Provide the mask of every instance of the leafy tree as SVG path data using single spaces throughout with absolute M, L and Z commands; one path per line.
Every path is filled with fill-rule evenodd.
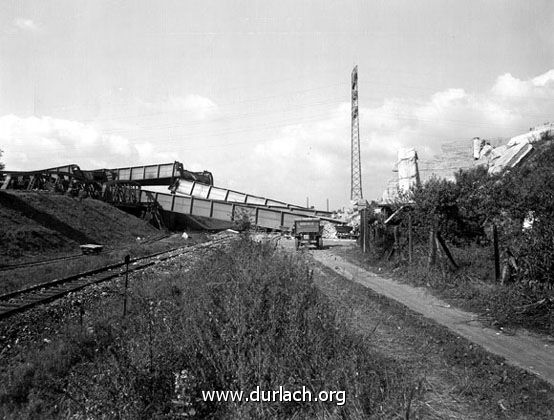
M 488 175 L 486 168 L 479 167 L 468 170 L 461 170 L 455 174 L 455 182 L 433 178 L 423 185 L 414 189 L 412 197 L 415 204 L 414 219 L 422 227 L 420 231 L 423 236 L 434 223 L 451 242 L 459 244 L 475 240 L 485 235 L 484 228 L 493 223 L 498 227 L 502 248 L 509 248 L 517 257 L 520 267 L 518 274 L 521 281 L 535 287 L 554 286 L 554 176 L 554 144 L 548 143 L 536 144 L 534 155 L 521 165 L 494 176 Z M 523 229 L 523 221 L 531 215 L 533 219 L 532 229 Z
M 554 285 L 554 179 L 552 175 L 554 168 L 554 145 L 547 144 L 544 146 L 538 145 L 535 155 L 529 161 L 507 173 L 501 183 L 496 184 L 492 193 L 507 217 L 515 221 L 515 228 L 510 232 L 504 232 L 510 239 L 509 246 L 514 249 L 523 267 L 520 273 L 522 280 L 534 285 Z M 531 229 L 523 230 L 522 225 L 523 220 L 532 214 L 533 222 Z
M 414 221 L 419 225 L 428 229 L 433 226 L 437 228 L 452 240 L 461 237 L 460 231 L 462 222 L 458 206 L 459 189 L 455 182 L 437 178 L 432 178 L 423 185 L 416 187 L 413 191 L 412 198 L 415 204 L 414 217 Z

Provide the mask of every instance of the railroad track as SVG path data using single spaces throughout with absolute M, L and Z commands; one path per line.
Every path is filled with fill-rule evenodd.
M 126 262 L 120 262 L 70 276 L 31 286 L 27 288 L 0 295 L 0 320 L 61 298 L 72 292 L 77 291 L 91 285 L 107 281 L 126 274 Z M 185 254 L 203 249 L 211 249 L 220 247 L 230 242 L 229 236 L 219 239 L 191 246 L 175 248 L 141 257 L 134 258 L 129 261 L 128 273 L 136 272 L 166 260 Z
M 67 261 L 80 258 L 88 257 L 82 253 L 77 253 L 75 254 L 67 255 L 43 260 L 20 263 L 0 265 L 0 271 L 16 270 L 16 269 L 32 267 L 36 266 L 49 264 L 62 261 Z M 169 237 L 171 235 L 164 235 L 156 237 L 141 242 L 141 245 L 149 244 Z M 116 248 L 105 251 L 107 253 L 124 250 L 126 248 Z

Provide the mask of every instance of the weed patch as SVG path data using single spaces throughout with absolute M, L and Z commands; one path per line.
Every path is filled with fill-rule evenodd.
M 2 415 L 26 418 L 72 417 L 149 418 L 158 416 L 200 418 L 310 418 L 345 417 L 349 418 L 392 417 L 405 413 L 408 402 L 419 397 L 408 372 L 392 359 L 372 350 L 370 343 L 352 332 L 339 318 L 328 300 L 314 285 L 312 275 L 302 257 L 277 250 L 273 244 L 257 244 L 243 237 L 226 250 L 213 251 L 194 264 L 171 272 L 150 271 L 133 278 L 130 289 L 127 318 L 122 318 L 122 296 L 114 295 L 88 311 L 82 327 L 75 325 L 42 349 L 36 349 L 11 364 L 2 374 L 3 378 L 14 378 L 1 389 L 0 397 L 4 403 Z M 257 388 L 269 391 L 284 389 L 293 391 L 306 387 L 316 395 L 320 391 L 345 391 L 344 405 L 328 402 L 292 402 L 269 401 L 263 403 L 230 401 L 205 402 L 201 391 L 220 390 L 250 392 Z

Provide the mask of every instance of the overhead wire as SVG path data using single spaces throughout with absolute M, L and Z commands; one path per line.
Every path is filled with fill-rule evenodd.
M 405 89 L 415 90 L 423 92 L 439 93 L 444 91 L 437 91 L 436 87 L 408 84 L 396 81 L 393 83 L 360 78 L 359 81 L 360 87 L 366 85 L 381 87 L 386 86 L 397 88 L 401 87 Z M 133 115 L 126 115 L 110 117 L 82 119 L 83 122 L 100 121 L 107 121 L 134 118 L 141 118 L 149 116 L 154 116 L 172 113 L 172 112 L 185 113 L 189 112 L 194 113 L 194 111 L 188 111 L 184 110 L 172 111 L 165 110 L 151 113 L 144 113 Z M 281 92 L 279 95 L 273 95 L 250 98 L 240 101 L 230 101 L 217 104 L 221 106 L 262 101 L 275 98 L 281 98 L 284 96 Z M 333 87 L 350 85 L 347 81 L 338 83 L 291 91 L 286 93 L 286 95 L 291 95 L 299 93 L 313 91 Z M 492 93 L 492 97 L 525 99 L 552 100 L 552 98 L 541 95 L 527 95 L 523 96 L 510 94 L 504 95 L 496 93 Z M 257 86 L 277 85 L 280 83 L 291 80 L 300 80 L 308 78 L 313 81 L 314 73 L 311 71 L 309 75 L 274 80 L 257 84 Z M 249 86 L 243 85 L 217 90 L 217 93 L 227 92 L 237 90 L 246 90 Z M 408 74 L 413 76 L 413 72 L 409 72 L 398 70 L 394 70 L 386 69 L 387 73 L 392 72 Z M 338 74 L 338 70 L 331 72 L 319 72 L 319 74 Z M 428 103 L 428 101 L 422 100 L 417 101 L 412 98 L 409 100 L 421 103 Z M 63 106 L 65 107 L 51 108 L 52 109 L 71 109 L 72 107 Z M 148 106 L 155 106 L 160 104 L 150 103 L 144 103 Z M 469 94 L 469 96 L 477 96 L 475 95 Z M 383 69 L 378 70 L 383 71 Z
M 323 106 L 335 105 L 346 102 L 340 101 L 319 102 L 304 106 L 294 107 L 286 111 L 278 110 L 271 112 L 239 114 L 235 116 L 225 116 L 217 118 L 212 121 L 194 122 L 187 122 L 143 127 L 137 128 L 143 131 L 150 130 L 163 130 L 185 128 L 192 128 L 211 123 L 229 122 L 236 123 L 240 121 L 246 121 L 269 115 L 275 113 L 286 114 L 298 109 L 315 108 Z M 448 118 L 438 115 L 437 118 L 426 118 L 403 112 L 388 112 L 379 110 L 373 115 L 377 117 L 392 117 L 397 120 L 427 123 L 439 122 L 457 126 L 468 127 L 473 127 L 496 128 L 496 124 L 466 120 Z M 275 121 L 271 123 L 271 127 L 284 127 L 293 124 L 313 121 L 313 117 L 337 117 L 336 108 L 330 108 L 327 112 L 309 115 L 309 120 L 305 117 L 287 118 L 278 120 L 279 124 L 275 125 Z M 211 136 L 215 134 L 225 134 L 229 131 L 221 130 L 215 132 L 209 131 L 205 131 L 195 132 L 194 136 Z M 103 129 L 102 134 L 115 134 L 130 131 L 126 129 Z M 245 126 L 240 132 L 255 130 L 260 127 L 265 127 L 266 123 Z M 547 119 L 551 116 L 547 114 L 541 114 L 540 119 Z M 235 132 L 235 129 L 228 132 Z
M 264 131 L 296 125 L 304 123 L 313 123 L 324 122 L 323 118 L 330 116 L 328 112 L 311 115 L 310 117 L 302 117 L 282 119 L 269 124 L 264 122 L 237 129 L 227 129 L 216 131 L 202 131 L 193 133 L 189 135 L 179 135 L 178 138 L 168 138 L 163 140 L 163 144 L 176 144 L 187 140 L 196 139 L 202 139 L 223 136 L 227 136 L 254 131 Z M 215 145 L 204 145 L 194 148 L 180 148 L 180 150 L 195 150 L 221 148 L 244 144 L 261 144 L 265 142 L 263 141 L 257 139 L 245 142 L 231 142 Z M 452 124 L 473 127 L 473 126 L 494 127 L 492 124 L 468 122 L 439 118 L 438 121 L 446 121 Z M 432 122 L 437 121 L 434 119 L 425 119 L 418 117 L 412 117 L 395 113 L 381 113 L 400 119 L 410 120 L 422 122 Z M 182 128 L 187 128 L 186 124 L 177 124 L 174 125 L 155 128 L 152 129 L 167 130 Z M 129 135 L 125 137 L 129 140 L 141 141 L 142 140 L 152 140 L 152 136 L 135 136 Z M 435 137 L 428 137 L 427 135 L 426 139 L 431 140 L 441 140 L 445 141 L 449 139 Z M 424 126 L 421 132 L 426 133 Z M 101 134 L 114 134 L 108 132 Z M 58 150 L 64 150 L 59 147 Z M 49 150 L 54 150 L 50 147 Z
M 334 100 L 309 102 L 293 106 L 289 106 L 285 109 L 274 109 L 249 112 L 239 112 L 228 114 L 223 114 L 217 117 L 206 120 L 188 121 L 180 123 L 151 125 L 140 124 L 135 127 L 105 128 L 101 129 L 101 134 L 106 135 L 122 133 L 128 133 L 126 137 L 132 140 L 151 139 L 147 137 L 137 137 L 130 133 L 137 130 L 145 131 L 162 130 L 192 129 L 216 123 L 229 123 L 234 124 L 243 123 L 250 120 L 263 118 L 276 113 L 286 115 L 296 110 L 312 109 L 347 103 L 349 98 L 345 95 L 344 99 L 338 97 Z M 331 116 L 332 111 L 336 117 L 336 108 L 330 109 L 326 113 L 312 114 L 307 117 L 287 118 L 260 124 L 250 125 L 239 130 L 197 131 L 189 136 L 181 137 L 177 140 L 166 139 L 165 142 L 176 142 L 184 139 L 199 138 L 228 135 L 258 130 L 264 130 L 284 127 L 295 124 L 315 122 L 319 119 Z M 422 122 L 433 122 L 438 121 L 461 126 L 497 127 L 496 125 L 484 122 L 478 122 L 440 117 L 434 118 L 425 118 L 416 116 L 410 113 L 377 110 L 377 116 L 392 117 L 399 120 Z M 314 92 L 349 84 L 345 82 L 287 92 L 284 94 L 264 96 L 226 103 L 232 105 L 262 102 L 277 98 L 281 99 L 309 92 Z M 83 121 L 95 122 L 110 121 L 116 121 L 128 118 L 143 118 L 151 116 L 168 115 L 173 113 L 166 110 L 153 113 L 107 118 L 97 118 Z M 178 110 L 174 112 L 180 115 L 186 115 L 197 111 Z M 530 117 L 535 116 L 542 119 L 550 117 L 546 114 L 526 114 Z M 409 99 L 408 103 L 420 103 L 424 104 L 428 102 Z M 374 83 L 369 80 L 368 84 Z

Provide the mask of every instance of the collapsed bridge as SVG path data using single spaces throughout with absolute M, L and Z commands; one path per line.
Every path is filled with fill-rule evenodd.
M 276 200 L 214 186 L 212 174 L 208 171 L 194 172 L 184 169 L 183 163 L 177 162 L 172 163 L 109 169 L 83 170 L 75 164 L 34 171 L 5 171 L 1 173 L 0 190 L 43 190 L 82 197 L 89 197 L 102 200 L 147 220 L 157 227 L 167 227 L 171 229 L 191 228 L 195 229 L 218 230 L 233 227 L 237 221 L 247 222 L 257 228 L 280 231 L 290 231 L 296 219 L 309 217 L 322 219 L 331 223 L 344 224 L 332 217 L 332 213 L 303 207 Z M 154 191 L 150 187 L 168 186 L 170 193 Z
M 206 183 L 212 185 L 213 177 L 209 171 L 193 172 L 185 170 L 183 164 L 177 161 L 173 163 L 117 168 L 111 169 L 81 170 L 79 166 L 74 164 L 34 171 L 6 171 L 2 172 L 3 180 L 0 189 L 31 190 L 47 190 L 65 193 L 76 193 L 82 191 L 95 198 L 99 198 L 102 192 L 102 188 L 105 183 L 115 181 L 127 182 L 131 181 L 141 185 L 170 185 L 178 179 L 184 179 Z

